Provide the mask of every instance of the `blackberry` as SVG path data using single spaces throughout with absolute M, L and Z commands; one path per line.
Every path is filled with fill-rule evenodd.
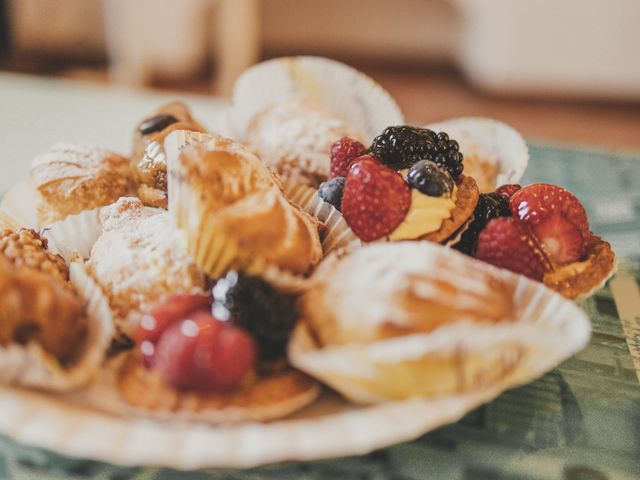
M 346 179 L 343 177 L 335 177 L 319 185 L 318 194 L 321 199 L 335 207 L 339 212 L 341 208 L 340 206 Z
M 474 257 L 475 255 L 478 237 L 488 222 L 494 218 L 511 216 L 511 211 L 509 203 L 509 199 L 495 192 L 480 194 L 478 203 L 474 211 L 474 219 L 467 229 L 462 235 L 460 241 L 453 246 L 453 248 Z
M 392 126 L 387 128 L 375 138 L 368 151 L 377 157 L 386 165 L 397 170 L 409 168 L 418 161 L 422 159 L 430 160 L 447 169 L 455 181 L 463 170 L 463 157 L 459 150 L 458 142 L 449 138 L 447 134 L 443 132 L 437 133 L 432 130 L 408 126 Z
M 171 115 L 161 114 L 149 118 L 145 120 L 139 125 L 138 129 L 141 135 L 148 135 L 155 132 L 158 132 L 171 125 L 178 122 L 178 119 Z
M 281 293 L 268 283 L 260 278 L 246 275 L 235 271 L 230 271 L 226 276 L 218 280 L 212 291 L 214 301 L 212 311 L 215 317 L 221 320 L 228 320 L 245 329 L 256 341 L 259 351 L 259 360 L 269 362 L 284 358 L 286 346 L 298 316 L 295 296 Z
M 452 192 L 454 186 L 454 182 L 448 171 L 435 163 L 428 160 L 420 160 L 413 165 L 409 170 L 407 174 L 407 183 L 412 187 L 429 196 L 439 197 Z

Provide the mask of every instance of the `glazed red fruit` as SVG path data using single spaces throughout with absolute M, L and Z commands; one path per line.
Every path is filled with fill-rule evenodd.
M 232 389 L 237 386 L 254 365 L 256 357 L 256 347 L 251 337 L 243 330 L 220 321 L 206 312 L 197 312 L 190 317 L 170 325 L 161 337 L 157 345 L 155 368 L 172 387 L 182 390 L 216 391 Z
M 507 269 L 526 276 L 535 280 L 541 281 L 545 272 L 549 270 L 548 262 L 535 245 L 525 226 L 514 217 L 500 217 L 490 221 L 479 235 L 476 254 L 476 258 L 498 267 Z
M 366 241 L 371 241 L 379 239 L 392 232 L 402 221 L 405 217 L 410 205 L 411 197 L 410 188 L 399 173 L 385 166 L 374 157 L 366 154 L 353 164 L 347 176 L 342 198 L 341 209 L 343 216 L 350 227 L 357 236 Z
M 356 140 L 348 137 L 343 137 L 333 144 L 330 151 L 331 166 L 330 167 L 330 178 L 339 177 L 346 177 L 352 162 L 357 158 L 364 154 L 366 148 L 363 144 Z
M 501 186 L 496 189 L 496 193 L 507 198 L 511 198 L 514 194 L 522 188 L 520 185 L 516 184 L 507 184 Z
M 203 295 L 181 294 L 175 294 L 155 306 L 143 315 L 137 328 L 135 336 L 135 340 L 142 355 L 144 365 L 149 369 L 153 364 L 153 359 L 155 352 L 156 343 L 164 331 L 173 323 L 184 318 L 191 313 L 197 311 L 206 311 L 210 309 L 210 302 L 209 298 Z
M 586 254 L 590 238 L 589 226 L 586 211 L 578 199 L 571 193 L 565 189 L 558 186 L 547 184 L 535 184 L 523 188 L 514 194 L 510 200 L 512 212 L 526 225 L 542 247 L 550 261 L 557 265 L 563 265 L 581 260 Z

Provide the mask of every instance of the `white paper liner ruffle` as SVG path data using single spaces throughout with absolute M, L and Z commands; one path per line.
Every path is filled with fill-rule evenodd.
M 424 127 L 437 131 L 444 131 L 453 139 L 459 142 L 461 151 L 464 156 L 476 156 L 483 161 L 499 165 L 498 169 L 495 187 L 506 184 L 518 183 L 522 177 L 528 165 L 529 155 L 527 144 L 521 134 L 512 127 L 502 122 L 490 118 L 474 117 L 461 117 L 429 124 Z M 470 171 L 465 170 L 465 174 L 474 174 Z
M 301 96 L 309 97 L 325 106 L 334 114 L 352 128 L 364 135 L 365 142 L 369 142 L 387 126 L 403 124 L 404 118 L 398 106 L 389 93 L 368 76 L 345 64 L 322 57 L 300 56 L 277 58 L 260 63 L 245 71 L 236 81 L 232 95 L 232 102 L 228 115 L 228 125 L 237 140 L 243 140 L 250 124 L 256 115 L 264 110 L 271 104 L 284 101 L 294 96 Z

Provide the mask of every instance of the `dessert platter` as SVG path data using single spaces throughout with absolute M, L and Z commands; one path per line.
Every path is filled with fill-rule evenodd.
M 100 147 L 59 143 L 33 160 L 29 175 L 3 197 L 0 215 L 0 432 L 24 443 L 70 455 L 126 465 L 155 465 L 175 468 L 238 467 L 357 454 L 411 439 L 455 420 L 509 388 L 532 381 L 587 346 L 591 322 L 575 303 L 600 289 L 616 270 L 616 256 L 607 242 L 591 233 L 586 212 L 578 199 L 562 187 L 550 184 L 518 185 L 529 159 L 525 141 L 512 127 L 488 118 L 459 118 L 421 127 L 408 125 L 392 97 L 370 78 L 346 65 L 316 56 L 269 60 L 249 69 L 238 78 L 222 128 L 212 132 L 180 102 L 165 104 L 133 125 L 132 150 L 125 155 Z

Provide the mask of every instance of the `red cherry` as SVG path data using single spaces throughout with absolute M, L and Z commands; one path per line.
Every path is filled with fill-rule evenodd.
M 153 364 L 153 359 L 156 349 L 156 343 L 162 334 L 171 324 L 195 311 L 207 311 L 210 307 L 210 301 L 208 297 L 202 295 L 186 294 L 174 294 L 162 302 L 156 305 L 143 315 L 136 330 L 135 339 L 142 356 L 144 365 L 148 368 Z
M 236 387 L 253 366 L 256 358 L 256 347 L 251 337 L 241 329 L 227 324 L 216 319 L 208 313 L 196 312 L 189 318 L 175 323 L 168 327 L 159 340 L 156 353 L 155 367 L 169 384 L 177 389 L 188 389 L 204 391 L 217 390 L 227 390 Z

